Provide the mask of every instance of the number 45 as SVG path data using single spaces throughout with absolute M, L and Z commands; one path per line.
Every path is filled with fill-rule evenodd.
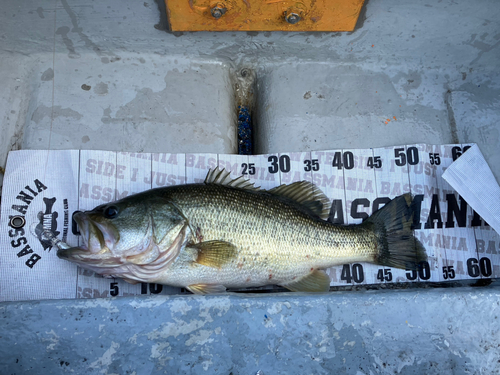
M 381 168 L 382 166 L 382 159 L 379 157 L 381 156 L 376 156 L 372 157 L 369 157 L 367 162 L 367 166 L 371 168 Z
M 381 281 L 381 282 L 385 281 L 389 282 L 392 281 L 392 274 L 391 269 L 379 269 L 377 275 L 377 279 Z

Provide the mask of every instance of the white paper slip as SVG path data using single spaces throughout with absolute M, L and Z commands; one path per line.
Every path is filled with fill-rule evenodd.
M 446 145 L 434 146 L 420 144 L 358 150 L 346 149 L 254 155 L 139 153 L 81 150 L 28 150 L 14 151 L 9 154 L 3 187 L 0 216 L 0 301 L 70 298 L 96 298 L 151 294 L 179 294 L 180 289 L 163 285 L 142 283 L 131 285 L 120 279 L 107 279 L 57 257 L 56 251 L 41 234 L 47 228 L 72 247 L 82 243 L 76 223 L 71 221 L 74 211 L 88 210 L 100 205 L 145 190 L 189 183 L 203 183 L 209 169 L 220 167 L 230 172 L 233 178 L 243 177 L 266 189 L 303 180 L 313 182 L 330 200 L 328 221 L 337 225 L 359 224 L 395 197 L 408 192 L 413 196 L 406 218 L 412 218 L 416 237 L 426 249 L 428 258 L 411 269 L 399 269 L 362 262 L 334 265 L 326 270 L 333 287 L 420 282 L 437 282 L 500 277 L 500 236 L 487 224 L 496 225 L 499 221 L 498 211 L 500 191 L 480 153 L 475 152 L 475 147 L 464 153 L 471 145 Z M 442 177 L 445 170 L 447 175 L 459 182 L 454 189 Z M 464 186 L 477 194 L 470 198 Z M 484 176 L 490 176 L 490 182 L 485 182 Z M 494 190 L 483 190 L 492 186 Z
M 465 200 L 495 231 L 500 234 L 500 188 L 492 172 L 477 145 L 474 145 L 468 149 L 444 172 L 443 177 Z

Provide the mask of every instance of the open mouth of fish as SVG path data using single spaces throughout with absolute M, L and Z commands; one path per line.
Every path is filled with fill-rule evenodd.
M 91 220 L 84 212 L 76 212 L 73 217 L 77 224 L 81 235 L 79 240 L 83 243 L 79 246 L 66 249 L 60 249 L 57 254 L 60 258 L 76 262 L 82 261 L 88 264 L 97 263 L 101 263 L 107 259 L 108 263 L 111 258 L 119 259 L 110 252 L 114 246 L 115 241 L 119 239 L 119 234 L 115 231 Z
M 82 267 L 100 274 L 105 277 L 119 277 L 131 282 L 150 282 L 159 272 L 170 264 L 177 256 L 182 248 L 187 242 L 188 226 L 183 226 L 170 244 L 161 249 L 155 242 L 151 235 L 145 234 L 143 239 L 135 246 L 128 249 L 120 254 L 115 254 L 113 251 L 117 242 L 120 238 L 119 232 L 112 227 L 96 222 L 83 212 L 76 212 L 73 217 L 77 224 L 80 232 L 80 246 L 57 250 L 58 257 L 75 263 Z

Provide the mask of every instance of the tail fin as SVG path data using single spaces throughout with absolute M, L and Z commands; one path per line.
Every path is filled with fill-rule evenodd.
M 395 198 L 367 219 L 362 225 L 369 227 L 374 231 L 378 239 L 378 253 L 375 257 L 374 263 L 398 268 L 416 269 L 418 263 L 427 260 L 427 255 L 423 246 L 419 240 L 414 236 L 412 228 L 413 217 L 409 205 L 412 196 L 408 193 Z

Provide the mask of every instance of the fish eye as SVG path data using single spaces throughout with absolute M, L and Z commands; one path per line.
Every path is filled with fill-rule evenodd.
M 115 206 L 109 206 L 104 210 L 104 214 L 105 218 L 112 219 L 116 218 L 117 217 L 119 212 L 117 207 Z

